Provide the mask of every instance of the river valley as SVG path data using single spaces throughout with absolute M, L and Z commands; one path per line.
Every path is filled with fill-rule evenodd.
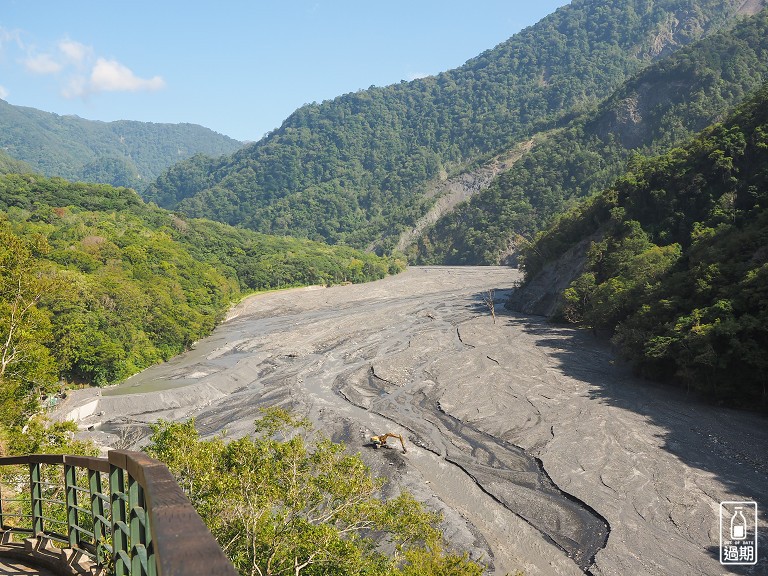
M 279 404 L 311 419 L 320 430 L 362 456 L 377 475 L 391 479 L 386 488 L 392 495 L 402 488 L 443 513 L 448 541 L 488 565 L 490 573 L 501 576 L 519 569 L 527 574 L 661 575 L 725 573 L 718 560 L 719 501 L 755 500 L 761 513 L 761 537 L 765 535 L 768 498 L 768 427 L 764 417 L 697 404 L 678 392 L 634 378 L 606 344 L 584 331 L 548 324 L 542 318 L 505 312 L 502 303 L 520 277 L 517 270 L 504 267 L 413 267 L 402 274 L 369 284 L 291 290 L 254 296 L 234 307 L 227 321 L 187 353 L 136 375 L 117 387 L 75 392 L 58 411 L 77 419 L 88 436 L 104 446 L 139 445 L 146 439 L 147 424 L 160 418 L 178 420 L 194 417 L 201 434 L 241 436 L 250 432 L 259 407 Z M 405 435 L 408 451 L 371 448 L 369 436 L 389 431 Z M 768 563 L 763 561 L 738 573 L 768 575 Z M 495 301 L 495 319 L 485 300 L 491 293 Z

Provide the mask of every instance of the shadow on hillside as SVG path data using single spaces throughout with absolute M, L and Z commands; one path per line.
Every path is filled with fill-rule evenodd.
M 709 472 L 740 499 L 756 501 L 761 519 L 768 522 L 768 417 L 707 404 L 681 390 L 647 381 L 634 376 L 629 366 L 619 360 L 607 342 L 596 337 L 589 331 L 549 323 L 541 317 L 519 315 L 496 306 L 497 321 L 515 327 L 536 338 L 536 343 L 549 357 L 554 359 L 564 375 L 587 384 L 587 392 L 592 399 L 640 414 L 662 429 L 663 448 L 690 466 Z M 757 566 L 730 567 L 731 573 L 756 575 L 768 573 L 768 530 L 760 529 L 758 547 L 760 559 Z M 717 534 L 719 519 L 713 512 L 712 523 L 714 534 Z M 488 314 L 488 309 L 480 303 L 474 307 L 479 314 Z M 715 559 L 719 557 L 719 547 L 709 550 Z

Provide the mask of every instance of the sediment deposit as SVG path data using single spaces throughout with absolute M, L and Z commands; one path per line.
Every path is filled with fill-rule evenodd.
M 768 429 L 765 418 L 697 404 L 683 394 L 634 379 L 607 346 L 586 332 L 549 325 L 540 318 L 504 313 L 501 302 L 519 277 L 517 270 L 500 267 L 423 267 L 370 284 L 277 292 L 249 298 L 232 310 L 229 320 L 190 352 L 144 372 L 99 395 L 92 390 L 75 394 L 59 409 L 62 415 L 76 411 L 88 434 L 106 446 L 140 441 L 149 421 L 194 418 L 202 434 L 248 434 L 261 406 L 281 404 L 311 418 L 321 430 L 363 456 L 377 474 L 390 478 L 387 489 L 393 493 L 404 488 L 443 512 L 448 540 L 489 565 L 491 573 L 501 575 L 521 569 L 527 574 L 650 575 L 724 573 L 718 561 L 718 503 L 723 500 L 756 500 L 762 512 L 768 505 Z M 389 431 L 405 434 L 409 451 L 371 448 L 369 436 Z M 495 322 L 485 301 L 491 290 L 495 298 Z M 766 574 L 765 561 L 744 573 Z

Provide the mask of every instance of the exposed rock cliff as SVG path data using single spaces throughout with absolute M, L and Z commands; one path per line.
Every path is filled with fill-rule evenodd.
M 514 290 L 505 306 L 508 309 L 523 313 L 551 317 L 557 314 L 562 305 L 562 293 L 581 273 L 585 264 L 587 252 L 592 241 L 596 240 L 598 236 L 594 235 L 576 244 L 572 247 L 559 258 L 546 264 L 542 271 L 530 281 Z

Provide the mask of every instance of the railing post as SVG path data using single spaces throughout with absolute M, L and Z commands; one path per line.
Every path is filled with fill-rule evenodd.
M 40 462 L 30 462 L 30 485 L 32 512 L 32 521 L 33 537 L 43 532 L 42 488 L 41 483 Z
M 110 479 L 111 509 L 112 525 L 114 571 L 115 576 L 125 576 L 130 574 L 131 566 L 125 561 L 128 551 L 125 497 L 126 499 L 124 475 L 124 470 L 117 466 L 111 464 Z
M 97 562 L 102 563 L 104 556 L 104 547 L 106 536 L 106 529 L 104 511 L 104 503 L 102 499 L 102 486 L 101 475 L 99 471 L 89 469 L 88 474 L 90 497 L 91 511 L 93 522 L 94 543 L 96 548 L 96 556 Z
M 132 576 L 148 576 L 148 566 L 146 528 L 146 520 L 148 516 L 145 506 L 144 499 L 144 492 L 140 484 L 129 474 L 128 480 L 129 484 L 128 492 L 129 496 L 131 557 L 132 564 L 131 571 Z
M 154 542 L 152 536 L 151 516 L 149 511 L 146 506 L 146 500 L 143 488 L 142 489 L 142 498 L 144 509 L 144 524 L 145 544 L 147 552 L 147 572 L 148 576 L 157 576 L 157 567 L 154 546 Z
M 78 525 L 77 496 L 76 467 L 65 463 L 64 468 L 67 520 L 68 539 L 70 547 L 74 548 L 78 546 L 79 534 L 76 528 Z
M 3 496 L 2 486 L 2 482 L 0 481 L 0 531 L 1 530 L 5 528 L 5 525 L 3 513 L 3 506 L 2 502 Z M 0 480 L 1 480 L 2 479 L 2 475 L 0 475 Z

